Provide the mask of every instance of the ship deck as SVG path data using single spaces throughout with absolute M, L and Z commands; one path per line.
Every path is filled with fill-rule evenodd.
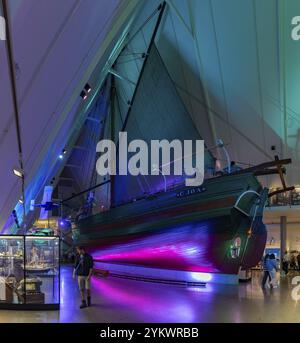
M 93 279 L 92 286 L 94 306 L 83 310 L 78 309 L 80 298 L 76 283 L 72 278 L 71 267 L 64 267 L 62 269 L 62 302 L 60 311 L 39 312 L 29 311 L 0 311 L 0 322 L 10 322 L 14 323 L 29 322 L 33 323 L 58 322 L 101 322 L 105 323 L 140 322 L 219 322 L 300 322 L 300 302 L 296 303 L 291 296 L 292 286 L 291 279 L 296 273 L 280 280 L 280 286 L 272 291 L 268 289 L 264 293 L 259 284 L 261 276 L 261 272 L 255 272 L 252 282 L 238 285 L 209 285 L 205 288 L 188 288 L 181 286 L 167 285 L 112 278 Z

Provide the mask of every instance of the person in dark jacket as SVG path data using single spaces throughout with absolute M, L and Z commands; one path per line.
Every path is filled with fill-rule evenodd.
M 287 251 L 286 250 L 282 259 L 282 268 L 285 273 L 285 275 L 287 275 L 289 271 L 289 255 Z
M 93 269 L 93 260 L 92 256 L 88 254 L 82 246 L 76 247 L 77 254 L 75 262 L 73 275 L 74 279 L 77 274 L 79 288 L 81 295 L 82 303 L 80 306 L 81 309 L 91 305 L 91 300 L 90 281 Z M 86 301 L 85 294 L 85 290 L 87 294 L 87 299 Z
M 295 270 L 297 269 L 296 258 L 294 254 L 292 253 L 290 257 L 290 269 Z
M 297 256 L 297 258 L 298 270 L 300 270 L 300 252 Z

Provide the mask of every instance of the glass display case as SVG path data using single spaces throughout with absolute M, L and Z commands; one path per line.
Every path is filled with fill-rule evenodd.
M 59 309 L 60 301 L 60 242 L 59 237 L 19 236 L 0 235 L 0 308 L 25 309 Z

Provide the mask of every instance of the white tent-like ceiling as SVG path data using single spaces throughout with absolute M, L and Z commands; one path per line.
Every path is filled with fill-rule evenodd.
M 226 143 L 232 159 L 246 166 L 272 160 L 276 154 L 281 158 L 292 158 L 293 164 L 287 167 L 287 185 L 300 186 L 300 98 L 298 92 L 300 81 L 300 41 L 295 41 L 291 38 L 292 18 L 300 14 L 300 3 L 296 0 L 169 0 L 158 35 L 157 43 L 158 49 L 179 93 L 208 147 L 215 145 L 216 139 L 220 138 Z M 12 0 L 8 0 L 13 46 L 27 197 L 35 198 L 47 182 L 58 173 L 57 157 L 66 144 L 80 128 L 89 106 L 95 98 L 109 66 L 106 61 L 115 57 L 126 33 L 134 31 L 159 4 L 160 0 Z M 4 228 L 8 218 L 21 195 L 20 181 L 13 175 L 12 170 L 18 163 L 18 152 L 8 65 L 6 41 L 0 41 L 0 190 L 0 230 Z M 79 95 L 87 81 L 91 84 L 93 93 L 89 102 L 83 103 Z M 277 177 L 268 177 L 263 181 L 271 188 L 280 184 Z

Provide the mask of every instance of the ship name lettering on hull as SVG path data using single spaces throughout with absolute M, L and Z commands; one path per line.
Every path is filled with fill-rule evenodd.
M 188 189 L 184 190 L 177 193 L 176 196 L 179 197 L 179 198 L 193 195 L 205 192 L 206 190 L 206 188 L 204 187 L 194 187 L 196 188 Z

